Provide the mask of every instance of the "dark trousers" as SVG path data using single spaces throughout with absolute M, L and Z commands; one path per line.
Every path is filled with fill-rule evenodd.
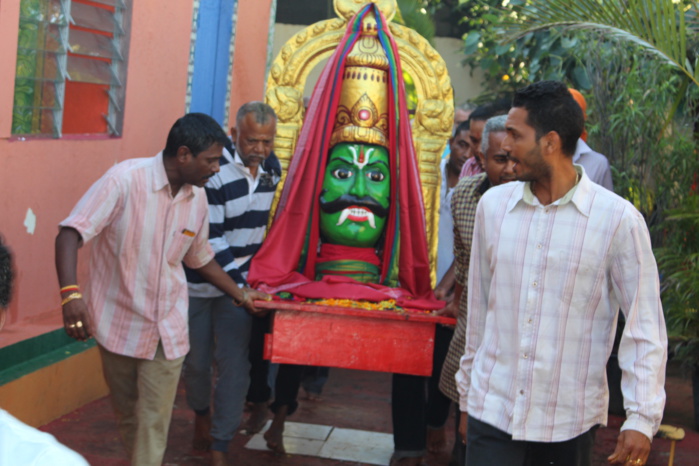
M 287 406 L 287 415 L 293 414 L 296 410 L 298 406 L 297 398 L 304 372 L 307 366 L 301 365 L 280 364 L 275 383 L 275 400 L 269 407 L 275 414 L 279 408 L 283 406 Z
M 324 386 L 329 377 L 329 367 L 311 366 L 307 366 L 304 370 L 302 381 L 302 386 L 306 392 L 317 395 L 321 394 Z
M 249 351 L 249 357 L 251 365 L 250 376 L 250 384 L 246 398 L 246 402 L 259 403 L 270 401 L 271 393 L 268 377 L 270 364 L 269 360 L 264 359 L 264 343 L 265 335 L 271 331 L 272 313 L 260 318 L 253 318 Z M 287 406 L 287 415 L 293 414 L 298 406 L 297 398 L 304 372 L 309 369 L 315 369 L 308 366 L 280 364 L 275 381 L 275 399 L 269 408 L 275 413 L 280 406 Z M 325 371 L 325 380 L 327 380 L 328 368 L 317 368 Z
M 427 426 L 433 428 L 440 428 L 445 425 L 449 416 L 449 409 L 452 401 L 440 391 L 439 386 L 443 365 L 447 355 L 454 332 L 453 328 L 440 325 L 437 325 L 435 332 L 435 344 L 433 356 L 433 370 L 432 374 L 428 380 L 427 404 Z
M 454 330 L 437 324 L 435 335 L 435 345 L 433 359 L 433 371 L 431 376 L 427 377 L 399 374 L 393 374 L 392 395 L 392 412 L 395 458 L 422 456 L 426 451 L 426 435 L 427 427 L 439 428 L 445 425 L 449 414 L 450 400 L 439 390 L 438 385 L 443 363 L 446 356 Z
M 246 397 L 246 401 L 253 403 L 264 403 L 269 401 L 271 396 L 271 389 L 268 381 L 269 365 L 269 361 L 264 359 L 264 338 L 270 327 L 271 313 L 264 317 L 253 317 L 252 321 L 251 336 L 249 346 L 250 376 L 250 383 Z
M 463 441 L 459 432 L 461 418 L 462 414 L 457 405 L 455 412 L 455 429 L 454 446 L 452 452 L 451 460 L 449 464 L 450 466 L 453 465 L 464 466 L 466 459 L 466 445 Z
M 426 402 L 425 395 L 426 377 L 401 374 L 393 374 L 392 387 L 392 414 L 395 458 L 418 456 L 423 456 L 426 450 Z
M 517 441 L 513 440 L 511 435 L 470 416 L 468 420 L 467 449 L 467 456 L 466 465 L 471 466 L 488 466 L 492 465 L 511 466 L 590 466 L 597 426 L 579 436 L 567 441 L 559 442 L 537 442 Z

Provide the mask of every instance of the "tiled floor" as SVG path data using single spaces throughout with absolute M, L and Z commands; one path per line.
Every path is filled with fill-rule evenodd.
M 240 434 L 234 438 L 229 451 L 229 459 L 235 466 L 325 466 L 387 464 L 392 448 L 390 401 L 390 374 L 331 369 L 329 381 L 325 388 L 322 401 L 311 401 L 301 398 L 299 409 L 290 419 L 285 431 L 287 455 L 276 455 L 264 448 L 264 440 Z M 87 405 L 41 428 L 55 435 L 58 440 L 82 454 L 92 464 L 98 466 L 127 466 L 128 462 L 122 449 L 108 398 L 104 398 Z M 684 427 L 688 437 L 677 445 L 675 466 L 699 466 L 699 433 L 693 430 L 692 399 L 690 383 L 681 377 L 676 369 L 672 369 L 666 383 L 668 398 L 664 422 Z M 191 438 L 193 426 L 193 414 L 186 406 L 183 387 L 180 386 L 173 414 L 165 465 L 207 465 L 209 456 L 191 451 Z M 598 431 L 593 462 L 595 466 L 607 465 L 606 457 L 613 451 L 622 418 L 610 415 L 609 426 Z M 667 465 L 671 442 L 656 438 L 648 465 L 653 466 Z M 453 437 L 453 418 L 447 423 L 449 444 L 443 452 L 428 455 L 427 461 L 430 466 L 447 465 Z
M 335 428 L 321 450 L 319 456 L 325 458 L 377 465 L 385 465 L 389 462 L 393 449 L 393 438 L 391 434 L 370 432 L 352 429 Z
M 288 422 L 285 427 L 284 438 L 284 444 L 288 454 L 295 455 L 302 455 L 375 465 L 383 465 L 388 464 L 393 450 L 393 439 L 391 434 L 371 432 L 363 430 L 341 428 L 337 427 L 292 422 Z M 262 432 L 252 437 L 244 447 L 248 449 L 266 451 L 267 449 L 263 435 L 270 423 L 268 424 Z

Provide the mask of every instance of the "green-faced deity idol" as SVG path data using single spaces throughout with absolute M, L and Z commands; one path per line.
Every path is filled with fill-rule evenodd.
M 390 178 L 389 159 L 387 149 L 377 145 L 343 143 L 335 145 L 330 153 L 324 177 L 320 199 L 320 229 L 323 241 L 328 243 L 356 247 L 374 247 L 381 236 L 388 216 L 390 199 Z

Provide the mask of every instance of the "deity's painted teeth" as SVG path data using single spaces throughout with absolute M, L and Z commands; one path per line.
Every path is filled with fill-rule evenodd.
M 343 209 L 340 216 L 336 226 L 343 224 L 348 218 L 353 221 L 358 222 L 368 221 L 371 228 L 375 229 L 375 219 L 374 215 L 371 211 L 364 208 L 354 207 Z

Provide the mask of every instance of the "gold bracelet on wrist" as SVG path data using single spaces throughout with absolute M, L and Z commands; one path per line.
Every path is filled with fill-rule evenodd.
M 80 299 L 84 296 L 82 294 L 78 292 L 74 292 L 66 297 L 66 298 L 62 300 L 61 305 L 62 306 L 66 305 L 67 303 L 76 299 Z

